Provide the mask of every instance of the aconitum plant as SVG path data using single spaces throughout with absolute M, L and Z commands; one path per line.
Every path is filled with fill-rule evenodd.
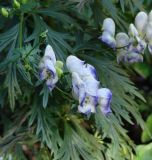
M 0 159 L 5 160 L 102 160 L 133 160 L 135 153 L 135 144 L 128 135 L 126 124 L 132 125 L 136 123 L 144 130 L 144 123 L 138 110 L 138 106 L 142 103 L 145 103 L 145 100 L 131 80 L 127 68 L 123 63 L 123 67 L 117 62 L 141 62 L 147 46 L 151 53 L 152 44 L 151 33 L 151 11 L 148 16 L 145 12 L 140 11 L 138 2 L 135 3 L 131 0 L 111 1 L 103 0 L 99 1 L 91 0 L 79 0 L 75 1 L 69 0 L 46 0 L 42 1 L 38 0 L 17 0 L 7 1 L 0 2 L 0 9 L 1 13 L 0 20 L 0 113 Z M 128 2 L 134 8 L 130 14 Z M 136 14 L 135 21 L 135 25 L 130 23 Z M 101 32 L 100 27 L 102 26 L 102 35 L 98 38 Z M 108 46 L 104 45 L 99 39 L 106 43 Z M 124 31 L 129 28 L 128 34 Z M 116 34 L 116 30 L 121 32 Z

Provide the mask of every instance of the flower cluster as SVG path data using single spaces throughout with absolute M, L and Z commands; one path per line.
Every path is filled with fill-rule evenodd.
M 69 71 L 72 75 L 72 93 L 74 98 L 79 101 L 79 105 L 78 108 L 79 112 L 86 114 L 88 114 L 96 112 L 96 106 L 99 105 L 101 109 L 101 110 L 105 115 L 110 112 L 111 112 L 110 105 L 112 94 L 110 90 L 106 88 L 99 88 L 100 83 L 98 80 L 96 70 L 92 65 L 88 64 L 87 64 L 76 57 L 72 55 L 68 57 L 66 61 L 66 65 Z M 54 88 L 60 77 L 63 72 L 62 70 L 63 64 L 61 61 L 56 61 L 56 58 L 53 50 L 51 46 L 49 45 L 48 44 L 45 50 L 45 53 L 39 65 L 40 71 L 40 78 L 41 80 L 45 80 L 48 87 L 51 92 Z
M 48 44 L 45 50 L 45 53 L 39 65 L 40 71 L 40 79 L 42 80 L 46 80 L 46 84 L 51 92 L 54 89 L 55 85 L 58 81 L 59 77 L 61 76 L 63 71 L 62 72 L 63 63 L 60 61 L 56 61 L 55 53 L 54 52 L 51 46 L 49 45 Z
M 115 36 L 115 24 L 112 18 L 106 18 L 103 22 L 103 32 L 99 39 L 115 50 L 117 50 L 117 61 L 119 62 L 121 62 L 119 61 L 132 63 L 137 62 L 142 62 L 143 60 L 143 54 L 147 45 L 148 45 L 148 49 L 151 54 L 152 54 L 152 11 L 151 11 L 148 16 L 145 12 L 142 11 L 138 13 L 135 18 L 135 25 L 131 23 L 129 26 L 129 29 L 128 34 L 127 34 L 123 32 L 117 33 Z
M 88 64 L 87 64 L 76 57 L 71 55 L 67 58 L 66 63 L 67 67 L 69 71 L 72 75 L 72 87 L 73 97 L 79 101 L 78 111 L 85 114 L 88 114 L 96 112 L 96 107 L 98 104 L 101 108 L 101 110 L 105 115 L 110 112 L 111 112 L 110 105 L 112 94 L 110 90 L 106 88 L 99 88 L 100 82 L 99 82 L 97 77 L 96 70 L 92 65 Z

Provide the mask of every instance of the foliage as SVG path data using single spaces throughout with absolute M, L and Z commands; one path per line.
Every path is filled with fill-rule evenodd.
M 88 160 L 99 160 L 104 159 L 108 160 L 117 159 L 118 160 L 133 159 L 134 144 L 128 136 L 125 127 L 126 122 L 132 124 L 137 122 L 144 129 L 144 123 L 138 111 L 138 103 L 145 102 L 144 97 L 140 94 L 124 68 L 116 63 L 114 51 L 110 50 L 98 40 L 101 30 L 101 26 L 102 22 L 105 17 L 113 17 L 119 29 L 125 30 L 133 16 L 137 10 L 143 8 L 143 1 L 121 0 L 117 1 L 103 0 L 45 0 L 43 1 L 35 0 L 25 2 L 19 0 L 20 6 L 16 7 L 8 1 L 0 2 L 1 6 L 7 8 L 9 14 L 8 18 L 1 16 L 0 37 L 0 99 L 0 151 L 2 156 L 7 160 L 10 156 L 14 159 L 19 160 L 25 160 L 29 157 L 35 157 L 39 160 L 77 160 L 81 159 Z M 38 67 L 40 60 L 43 55 L 46 44 L 50 44 L 55 52 L 58 60 L 65 62 L 67 56 L 73 54 L 93 65 L 97 70 L 102 87 L 107 87 L 111 89 L 113 94 L 112 105 L 112 113 L 108 116 L 104 116 L 100 111 L 89 117 L 83 115 L 77 112 L 77 102 L 72 98 L 71 87 L 71 78 L 64 64 L 64 73 L 54 90 L 50 93 L 45 84 L 40 80 Z M 141 71 L 145 76 L 148 74 Z M 131 8 L 131 12 L 127 11 Z

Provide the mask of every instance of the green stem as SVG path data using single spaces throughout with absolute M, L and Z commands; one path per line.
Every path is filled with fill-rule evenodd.
M 56 86 L 55 88 L 59 91 L 64 95 L 65 95 L 68 100 L 73 101 L 73 98 L 67 93 L 62 90 Z
M 19 35 L 19 47 L 22 48 L 23 34 L 23 22 L 24 14 L 21 14 L 20 21 Z

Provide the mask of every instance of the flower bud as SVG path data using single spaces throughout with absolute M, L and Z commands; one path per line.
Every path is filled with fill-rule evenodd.
M 20 3 L 16 0 L 13 1 L 14 8 L 19 9 L 20 9 Z
M 61 77 L 63 73 L 62 69 L 61 69 L 57 67 L 56 66 L 56 71 L 59 78 Z
M 129 34 L 128 32 L 129 36 L 134 37 L 138 36 L 138 32 L 135 26 L 133 25 L 135 24 L 130 24 L 129 29 Z
M 1 10 L 1 12 L 4 17 L 8 17 L 9 15 L 9 13 L 7 9 L 2 7 Z
M 63 67 L 63 62 L 61 61 L 56 61 L 55 67 L 56 66 L 58 68 L 62 69 Z

